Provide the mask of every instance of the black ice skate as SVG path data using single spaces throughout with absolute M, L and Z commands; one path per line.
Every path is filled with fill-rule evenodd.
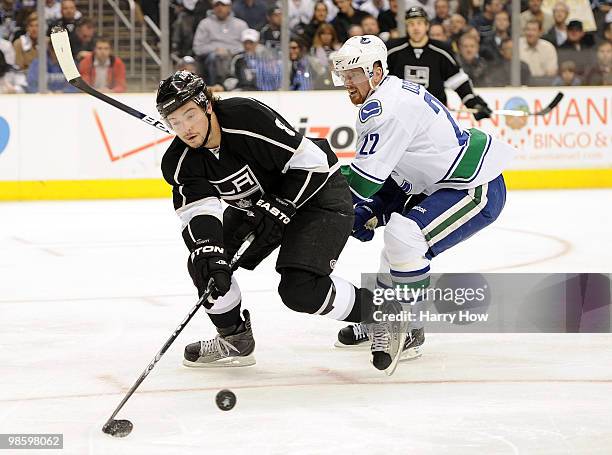
M 255 344 L 251 327 L 250 315 L 248 310 L 243 310 L 244 321 L 236 328 L 229 333 L 222 333 L 226 330 L 218 329 L 219 334 L 213 339 L 201 341 L 189 344 L 185 347 L 183 365 L 190 367 L 208 368 L 227 367 L 237 367 L 253 365 L 256 363 L 253 353 Z
M 368 332 L 368 325 L 361 323 L 357 323 L 355 324 L 351 324 L 341 329 L 338 333 L 338 338 L 335 343 L 335 347 L 349 349 L 364 349 L 370 347 Z

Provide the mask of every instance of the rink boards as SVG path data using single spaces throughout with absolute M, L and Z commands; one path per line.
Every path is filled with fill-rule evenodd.
M 169 195 L 169 187 L 161 180 L 160 159 L 173 138 L 87 95 L 0 95 L 0 200 L 162 197 Z M 545 117 L 495 117 L 476 124 L 470 114 L 454 111 L 453 116 L 465 128 L 476 126 L 517 147 L 517 154 L 505 177 L 511 189 L 576 188 L 612 187 L 612 135 L 610 125 L 612 114 L 612 92 L 602 87 L 572 87 L 564 89 L 565 96 L 557 108 Z M 256 97 L 277 110 L 302 133 L 312 137 L 326 137 L 342 161 L 348 162 L 354 154 L 356 138 L 355 127 L 356 110 L 350 103 L 344 91 L 319 92 L 264 92 L 236 93 L 232 95 Z M 518 91 L 513 89 L 484 89 L 478 90 L 493 109 L 526 109 L 534 111 L 546 106 L 557 92 L 557 88 L 523 88 Z M 121 101 L 155 117 L 154 93 L 118 95 Z M 450 107 L 459 107 L 459 101 L 454 93 L 449 93 Z

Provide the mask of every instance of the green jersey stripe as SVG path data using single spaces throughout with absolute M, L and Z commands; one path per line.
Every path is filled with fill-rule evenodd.
M 473 209 L 477 207 L 481 200 L 482 194 L 482 186 L 475 187 L 474 196 L 472 200 L 471 200 L 464 206 L 459 210 L 437 226 L 433 229 L 425 234 L 425 237 L 428 242 L 430 241 L 438 234 L 454 223 L 468 213 Z
M 481 169 L 484 158 L 490 145 L 490 136 L 487 134 L 475 128 L 469 129 L 470 137 L 468 144 L 459 152 L 460 154 L 446 174 L 438 183 L 449 182 L 454 182 L 459 183 L 472 181 Z
M 377 183 L 370 180 L 354 171 L 352 168 L 348 168 L 348 173 L 345 174 L 348 183 L 351 189 L 355 192 L 361 197 L 365 199 L 369 198 L 382 188 L 383 184 Z M 344 175 L 344 169 L 343 172 Z

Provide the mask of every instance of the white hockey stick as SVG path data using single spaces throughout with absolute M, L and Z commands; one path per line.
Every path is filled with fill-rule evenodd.
M 69 83 L 80 90 L 93 96 L 164 132 L 168 134 L 173 134 L 162 121 L 145 114 L 110 97 L 98 91 L 89 85 L 83 80 L 75 63 L 73 58 L 67 31 L 59 25 L 52 29 L 51 38 L 52 45 L 63 73 Z

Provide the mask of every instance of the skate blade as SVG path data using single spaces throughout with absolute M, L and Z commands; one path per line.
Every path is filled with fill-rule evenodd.
M 400 357 L 400 361 L 409 360 L 415 359 L 421 357 L 423 353 L 422 350 L 422 346 L 418 346 L 416 347 L 410 348 L 402 352 Z
M 371 342 L 367 340 L 358 344 L 350 345 L 348 345 L 344 344 L 337 340 L 334 344 L 334 347 L 345 350 L 369 350 L 370 348 Z
M 395 371 L 399 361 L 402 353 L 402 349 L 400 348 L 394 357 L 391 363 L 387 369 L 385 369 L 385 373 L 389 376 L 393 375 Z M 399 342 L 399 346 L 403 347 L 406 341 L 408 335 L 405 329 L 401 331 Z
M 252 354 L 247 356 L 233 357 L 229 357 L 224 359 L 220 359 L 213 362 L 193 362 L 183 358 L 183 365 L 192 368 L 224 368 L 241 367 L 250 366 L 256 364 L 255 358 Z

